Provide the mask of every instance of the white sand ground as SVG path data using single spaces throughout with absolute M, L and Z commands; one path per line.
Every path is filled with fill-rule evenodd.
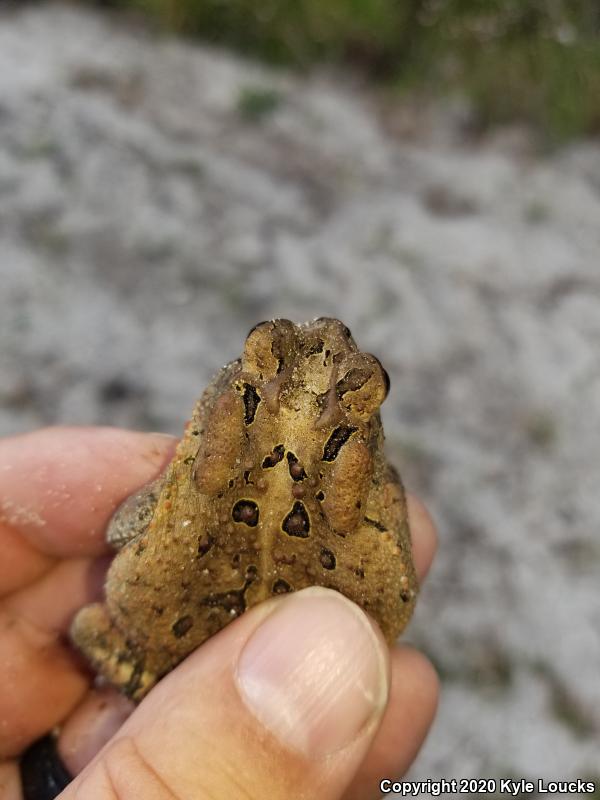
M 67 7 L 41 5 L 0 15 L 0 433 L 8 434 L 51 423 L 105 423 L 179 432 L 199 389 L 222 363 L 238 355 L 247 328 L 261 319 L 283 315 L 298 321 L 321 315 L 340 316 L 362 347 L 379 355 L 391 374 L 392 390 L 383 410 L 389 445 L 411 489 L 424 496 L 440 524 L 441 548 L 408 636 L 432 656 L 444 679 L 440 717 L 410 777 L 505 776 L 559 778 L 600 776 L 600 146 L 583 142 L 543 158 L 523 131 L 496 132 L 477 142 L 464 135 L 464 112 L 397 108 L 329 76 L 295 79 L 205 48 L 161 39 Z M 254 123 L 243 113 L 259 91 L 276 91 L 279 101 L 273 111 Z

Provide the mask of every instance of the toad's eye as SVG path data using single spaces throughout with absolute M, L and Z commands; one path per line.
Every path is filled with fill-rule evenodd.
M 348 369 L 336 385 L 336 394 L 342 408 L 356 418 L 366 421 L 377 411 L 389 392 L 389 377 L 376 357 L 369 354 L 362 353 L 352 358 L 352 363 L 345 365 Z
M 364 368 L 355 367 L 349 370 L 342 379 L 337 382 L 336 387 L 336 395 L 341 399 L 346 392 L 353 391 L 357 391 L 363 387 L 372 376 L 372 370 Z

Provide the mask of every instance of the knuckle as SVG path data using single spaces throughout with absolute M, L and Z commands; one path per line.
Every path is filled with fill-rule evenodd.
M 112 793 L 111 800 L 133 800 L 140 797 L 152 798 L 152 800 L 179 800 L 178 796 L 142 753 L 132 737 L 127 736 L 119 738 L 110 745 L 101 757 L 99 765 L 105 776 L 107 787 Z

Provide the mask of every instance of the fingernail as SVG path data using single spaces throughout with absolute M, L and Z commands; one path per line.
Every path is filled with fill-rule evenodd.
M 364 613 L 354 604 L 337 592 L 320 588 L 310 588 L 285 597 L 254 633 L 243 648 L 238 664 L 236 678 L 241 695 L 250 710 L 284 745 L 313 758 L 327 755 L 348 745 L 370 724 L 379 718 L 386 704 L 388 692 L 388 666 L 386 650 Z

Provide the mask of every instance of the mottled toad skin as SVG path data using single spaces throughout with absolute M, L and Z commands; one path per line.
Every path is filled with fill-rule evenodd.
M 110 522 L 107 539 L 118 551 L 107 574 L 104 603 L 83 607 L 72 624 L 72 639 L 105 678 L 137 702 L 191 651 L 251 606 L 274 595 L 316 584 L 338 590 L 363 607 L 378 623 L 391 644 L 410 619 L 417 592 L 404 492 L 397 472 L 386 462 L 383 450 L 383 432 L 378 410 L 388 391 L 388 377 L 376 357 L 359 351 L 348 329 L 338 320 L 323 318 L 298 326 L 283 318 L 259 324 L 248 335 L 242 357 L 224 367 L 201 396 L 171 463 L 160 478 L 127 500 Z

